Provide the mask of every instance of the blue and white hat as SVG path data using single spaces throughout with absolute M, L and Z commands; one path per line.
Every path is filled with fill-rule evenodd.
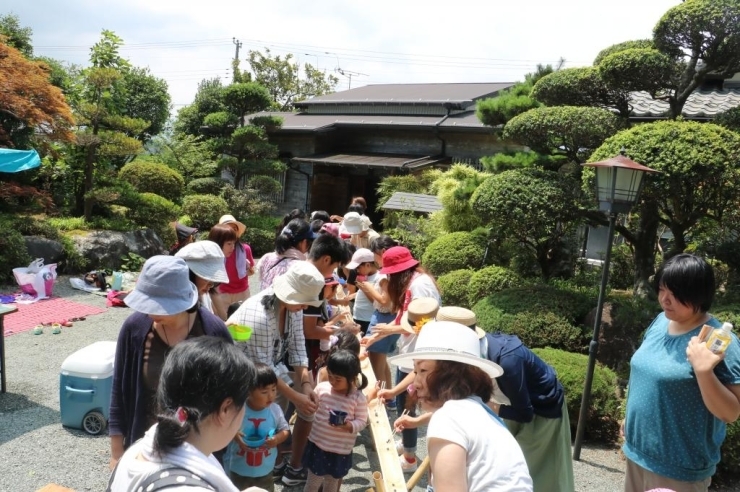
M 149 315 L 172 315 L 184 312 L 193 307 L 198 300 L 198 292 L 196 287 L 189 279 L 189 268 L 182 258 L 170 256 L 153 256 L 145 262 L 134 288 L 125 298 L 124 302 L 131 308 L 141 313 Z

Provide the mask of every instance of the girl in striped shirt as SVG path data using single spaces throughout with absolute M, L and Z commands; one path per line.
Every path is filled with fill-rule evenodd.
M 326 365 L 328 381 L 317 384 L 315 391 L 319 399 L 318 409 L 315 415 L 308 443 L 303 456 L 303 464 L 308 470 L 308 478 L 303 492 L 317 492 L 323 484 L 323 492 L 338 492 L 341 479 L 347 474 L 352 465 L 352 452 L 358 433 L 367 425 L 368 413 L 366 398 L 362 391 L 368 384 L 367 378 L 361 372 L 359 356 L 347 350 L 338 350 L 329 355 Z

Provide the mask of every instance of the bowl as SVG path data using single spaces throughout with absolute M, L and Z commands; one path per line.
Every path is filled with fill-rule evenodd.
M 233 339 L 237 342 L 243 342 L 249 340 L 251 336 L 253 331 L 251 327 L 242 325 L 228 325 L 227 328 Z
M 267 438 L 260 436 L 256 435 L 252 435 L 244 439 L 245 444 L 250 448 L 258 448 L 264 444 Z

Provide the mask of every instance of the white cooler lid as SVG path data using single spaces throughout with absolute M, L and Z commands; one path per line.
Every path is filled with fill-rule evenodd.
M 115 357 L 116 346 L 116 342 L 110 341 L 98 341 L 75 352 L 66 358 L 62 364 L 61 369 L 61 374 L 78 377 L 100 379 L 104 379 L 112 376 Z

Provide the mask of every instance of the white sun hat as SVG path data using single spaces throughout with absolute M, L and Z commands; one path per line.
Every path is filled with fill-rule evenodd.
M 346 266 L 346 268 L 351 270 L 356 268 L 360 265 L 364 263 L 374 263 L 375 260 L 373 252 L 371 250 L 364 248 L 358 248 L 354 253 L 350 262 Z
M 210 282 L 219 283 L 228 283 L 229 279 L 225 267 L 225 258 L 222 249 L 217 243 L 207 240 L 202 240 L 185 246 L 174 255 L 183 259 L 194 274 Z
M 348 212 L 344 217 L 342 224 L 348 233 L 352 235 L 360 234 L 364 231 L 368 230 L 368 226 L 364 223 L 360 215 L 356 212 Z
M 415 360 L 430 360 L 459 362 L 477 367 L 482 370 L 492 378 L 497 378 L 503 374 L 503 369 L 499 365 L 480 356 L 480 345 L 478 337 L 475 332 L 468 327 L 455 322 L 447 321 L 431 321 L 424 325 L 417 337 L 416 344 L 413 352 L 388 358 L 388 361 L 406 370 L 413 370 L 413 364 Z
M 275 293 L 279 300 L 287 304 L 298 305 L 307 305 L 318 307 L 324 302 L 318 298 L 323 291 L 325 284 L 325 280 L 317 268 L 306 261 L 293 261 L 286 273 L 275 278 L 272 286 Z

